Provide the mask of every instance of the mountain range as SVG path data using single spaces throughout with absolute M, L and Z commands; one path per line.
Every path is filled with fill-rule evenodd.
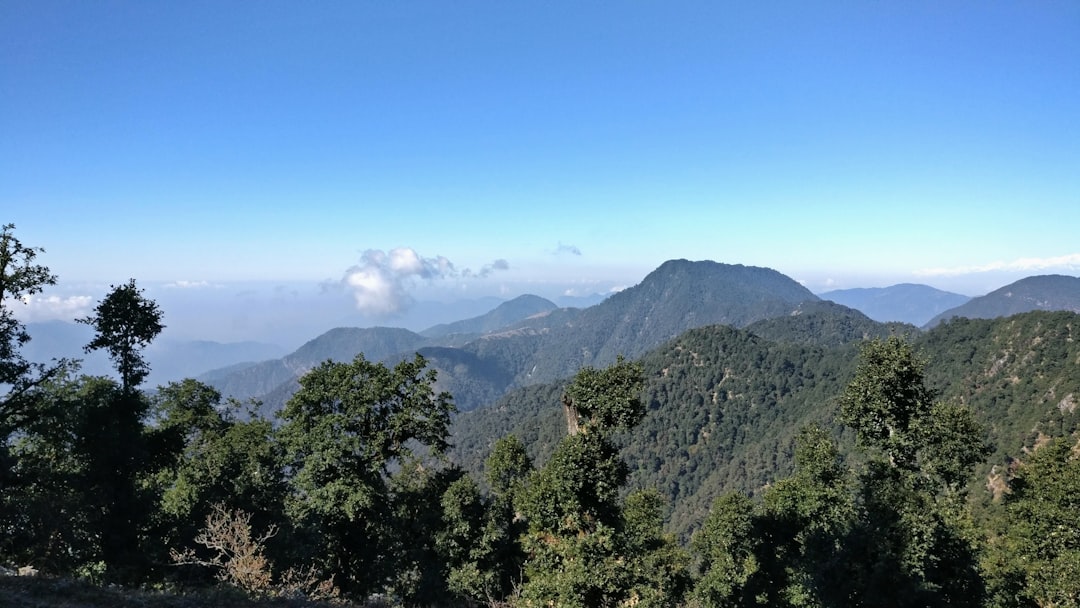
M 971 297 L 937 289 L 924 285 L 905 283 L 881 288 L 859 288 L 829 291 L 818 295 L 822 298 L 859 310 L 872 319 L 881 322 L 903 322 L 918 326 L 922 326 L 938 315 L 968 302 Z
M 1006 316 L 1036 310 L 1063 310 L 1080 313 L 1080 277 L 1061 275 L 1042 275 L 1024 278 L 936 315 L 924 326 L 932 327 L 946 320 L 956 317 L 988 319 Z
M 452 393 L 461 412 L 491 404 L 510 390 L 569 377 L 583 366 L 602 366 L 612 363 L 619 354 L 633 359 L 689 330 L 717 324 L 749 329 L 765 339 L 802 332 L 805 340 L 824 346 L 834 346 L 890 333 L 919 334 L 914 323 L 876 321 L 859 310 L 818 297 L 791 278 L 767 268 L 703 261 L 671 260 L 647 275 L 641 282 L 587 308 L 561 308 L 542 298 L 525 295 L 503 303 L 484 315 L 416 333 L 397 328 L 337 328 L 319 336 L 284 358 L 210 373 L 199 378 L 238 399 L 258 399 L 267 413 L 279 410 L 298 386 L 298 377 L 324 360 L 345 361 L 362 352 L 367 359 L 392 363 L 419 351 L 438 372 L 438 388 Z M 919 314 L 926 318 L 945 301 L 959 301 L 960 296 L 924 286 L 899 286 L 876 293 L 878 303 L 895 299 L 894 309 L 915 310 L 919 294 L 926 296 L 926 304 Z M 1053 277 L 1039 283 L 1053 292 L 1055 304 L 1080 301 L 1080 288 Z M 1014 314 L 1011 307 L 1002 314 Z
M 179 342 L 159 340 L 146 351 L 152 367 L 151 385 L 195 375 L 230 397 L 261 400 L 264 412 L 276 412 L 298 387 L 298 378 L 324 360 L 347 361 L 362 352 L 368 359 L 392 363 L 419 351 L 439 373 L 439 389 L 451 392 L 461 412 L 492 404 L 510 390 L 565 379 L 585 365 L 602 366 L 613 362 L 618 354 L 635 359 L 689 330 L 717 324 L 746 329 L 764 339 L 798 339 L 827 348 L 893 332 L 918 337 L 918 321 L 928 318 L 924 330 L 952 317 L 989 318 L 1042 309 L 1080 311 L 1080 278 L 1057 275 L 1030 277 L 973 299 L 925 286 L 905 284 L 886 288 L 832 291 L 817 296 L 789 277 L 770 269 L 705 261 L 670 260 L 646 276 L 641 282 L 582 309 L 564 307 L 530 294 L 500 303 L 484 315 L 431 327 L 420 332 L 388 327 L 341 327 L 325 332 L 283 357 L 280 347 L 258 343 Z M 89 326 L 54 322 L 28 326 L 33 337 L 25 352 L 35 361 L 60 356 L 84 359 L 84 372 L 95 374 L 109 374 L 109 362 L 99 353 L 83 354 L 80 347 L 91 339 Z
M 714 497 L 730 489 L 754 494 L 789 471 L 797 429 L 813 421 L 833 430 L 847 452 L 854 453 L 852 437 L 836 421 L 835 399 L 852 376 L 861 341 L 899 334 L 912 341 L 927 361 L 927 381 L 942 399 L 964 403 L 973 409 L 995 451 L 979 471 L 981 486 L 1044 436 L 1068 434 L 1080 428 L 1080 278 L 1056 275 L 1030 277 L 938 313 L 921 328 L 910 322 L 881 322 L 837 299 L 881 311 L 892 297 L 894 310 L 916 311 L 920 293 L 927 301 L 920 314 L 942 305 L 943 293 L 924 286 L 903 285 L 878 291 L 834 292 L 818 297 L 791 278 L 768 268 L 672 259 L 646 276 L 641 282 L 586 308 L 565 308 L 531 294 L 500 303 L 486 314 L 416 332 L 393 327 L 340 327 L 321 334 L 290 354 L 274 358 L 273 347 L 259 344 L 165 343 L 147 355 L 161 357 L 161 352 L 189 352 L 206 364 L 219 361 L 225 364 L 198 377 L 230 397 L 260 400 L 264 415 L 275 414 L 298 388 L 301 375 L 326 360 L 347 361 L 362 353 L 367 359 L 391 364 L 420 352 L 438 373 L 436 389 L 450 391 L 460 412 L 453 423 L 451 460 L 478 477 L 493 442 L 510 433 L 522 439 L 535 462 L 543 462 L 566 431 L 559 402 L 566 380 L 583 366 L 606 366 L 620 355 L 641 361 L 646 374 L 646 420 L 621 440 L 622 455 L 631 468 L 633 487 L 656 487 L 670 500 L 669 527 L 685 538 L 702 519 Z M 81 356 L 67 345 L 89 341 L 89 327 L 60 324 L 32 326 L 34 354 Z M 174 374 L 191 370 L 175 366 Z

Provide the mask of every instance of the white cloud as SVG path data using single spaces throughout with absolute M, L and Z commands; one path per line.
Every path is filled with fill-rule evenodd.
M 932 277 L 948 277 L 990 272 L 1025 272 L 1042 271 L 1054 269 L 1063 271 L 1067 270 L 1074 271 L 1080 268 L 1080 253 L 1046 258 L 1019 258 L 1010 262 L 1002 261 L 996 261 L 981 265 L 975 265 L 952 267 L 925 268 L 914 271 L 915 276 Z
M 67 296 L 43 296 L 35 295 L 22 297 L 10 307 L 15 317 L 23 323 L 38 322 L 53 320 L 71 321 L 75 319 L 89 315 L 92 311 L 94 303 L 93 297 L 85 295 Z
M 342 284 L 351 289 L 358 309 L 366 314 L 385 316 L 401 312 L 410 306 L 412 301 L 409 291 L 418 280 L 429 281 L 458 277 L 473 278 L 484 278 L 497 271 L 510 269 L 505 259 L 498 259 L 476 271 L 465 269 L 458 271 L 450 260 L 442 256 L 426 258 L 410 247 L 398 247 L 387 252 L 373 249 L 366 250 L 361 257 L 361 262 L 346 271 Z

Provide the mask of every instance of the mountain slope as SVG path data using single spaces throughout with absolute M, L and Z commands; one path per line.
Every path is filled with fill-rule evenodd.
M 419 333 L 426 338 L 438 338 L 454 334 L 485 334 L 502 329 L 529 317 L 556 309 L 556 305 L 548 300 L 534 295 L 523 295 L 500 304 L 494 309 L 483 315 L 473 318 L 434 326 Z
M 759 320 L 792 314 L 803 302 L 817 302 L 817 297 L 790 278 L 772 269 L 675 259 L 660 266 L 636 286 L 628 288 L 587 309 L 561 309 L 540 298 L 521 298 L 478 318 L 432 329 L 432 334 L 442 337 L 426 337 L 400 329 L 395 341 L 388 337 L 389 328 L 333 330 L 306 344 L 296 353 L 276 362 L 270 361 L 229 374 L 206 377 L 225 394 L 243 398 L 258 397 L 271 410 L 282 405 L 295 388 L 295 378 L 324 359 L 347 360 L 361 351 L 371 360 L 392 360 L 429 347 L 460 348 L 464 353 L 428 350 L 442 385 L 456 387 L 455 398 L 461 410 L 488 404 L 511 388 L 568 377 L 585 365 L 607 365 L 619 355 L 635 357 L 689 329 L 719 323 L 740 327 Z M 487 332 L 465 343 L 454 331 L 494 327 L 498 321 L 527 315 L 509 327 Z
M 712 500 L 727 490 L 754 493 L 790 471 L 794 436 L 806 423 L 815 422 L 834 429 L 846 451 L 853 450 L 850 433 L 839 428 L 835 400 L 851 377 L 858 358 L 858 343 L 826 346 L 773 342 L 749 332 L 720 325 L 691 330 L 641 357 L 646 376 L 645 400 L 649 411 L 644 421 L 623 439 L 623 455 L 631 468 L 634 487 L 656 487 L 670 499 L 672 530 L 685 535 L 701 522 Z M 1080 315 L 1064 312 L 1031 312 L 1007 318 L 988 320 L 955 319 L 915 338 L 914 345 L 927 361 L 926 380 L 943 401 L 967 404 L 984 427 L 995 452 L 979 471 L 985 476 L 991 466 L 1019 456 L 1043 434 L 1065 436 L 1080 427 Z M 454 460 L 477 475 L 494 441 L 511 432 L 524 441 L 536 463 L 543 463 L 566 431 L 559 400 L 564 386 L 557 382 L 514 390 L 492 406 L 458 416 L 453 427 Z
M 224 395 L 243 400 L 255 398 L 265 400 L 267 409 L 273 409 L 277 404 L 266 397 L 284 384 L 292 383 L 315 366 L 327 360 L 340 361 L 350 361 L 359 353 L 364 353 L 369 360 L 381 361 L 405 352 L 413 351 L 427 342 L 422 336 L 408 330 L 399 328 L 374 327 L 370 328 L 338 328 L 330 330 L 309 341 L 292 353 L 280 359 L 269 360 L 224 374 L 213 371 L 198 378 L 214 387 Z M 288 390 L 277 394 L 292 393 Z
M 970 297 L 937 289 L 926 285 L 914 284 L 899 284 L 882 288 L 860 288 L 831 291 L 819 294 L 822 299 L 829 300 L 860 311 L 872 319 L 881 322 L 899 322 L 922 326 L 934 317 L 949 309 L 962 305 L 971 299 Z
M 956 317 L 991 319 L 1037 310 L 1080 312 L 1080 277 L 1061 275 L 1039 275 L 1025 278 L 1005 286 L 980 297 L 974 298 L 962 305 L 948 310 L 934 317 L 924 327 L 933 327 L 945 320 Z
M 558 311 L 523 323 L 517 329 L 539 335 L 534 352 L 526 363 L 514 372 L 518 384 L 549 381 L 570 376 L 584 365 L 602 366 L 614 362 L 617 356 L 636 357 L 690 329 L 715 324 L 741 327 L 760 320 L 789 315 L 803 302 L 819 300 L 811 292 L 792 279 L 772 269 L 704 261 L 673 260 L 664 263 L 635 286 L 626 289 L 579 313 Z M 511 334 L 506 339 L 520 339 Z
M 762 320 L 746 326 L 747 330 L 767 340 L 786 343 L 797 343 L 828 347 L 860 342 L 872 338 L 883 338 L 891 334 L 901 335 L 913 340 L 921 332 L 914 326 L 896 322 L 884 323 L 873 320 L 857 310 L 826 300 L 814 302 L 804 302 L 789 315 Z

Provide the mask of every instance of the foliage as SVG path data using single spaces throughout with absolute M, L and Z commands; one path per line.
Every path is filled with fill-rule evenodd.
M 694 596 L 705 606 L 725 607 L 747 605 L 755 602 L 751 579 L 759 571 L 760 565 L 757 556 L 762 539 L 755 533 L 754 510 L 756 505 L 748 498 L 738 493 L 728 493 L 716 499 L 701 529 L 694 535 L 693 546 L 699 557 L 701 573 L 694 589 Z
M 358 595 L 380 590 L 398 566 L 384 558 L 392 552 L 394 525 L 391 506 L 395 497 L 388 480 L 392 467 L 403 466 L 414 457 L 414 446 L 424 446 L 436 455 L 444 450 L 452 405 L 449 394 L 433 392 L 434 370 L 424 371 L 426 361 L 420 356 L 391 368 L 368 361 L 360 354 L 350 363 L 326 362 L 301 379 L 301 390 L 292 397 L 282 414 L 283 423 L 279 434 L 292 475 L 288 510 L 295 523 L 318 539 L 323 568 L 340 580 L 344 590 Z
M 225 404 L 216 390 L 195 380 L 189 379 L 161 387 L 153 398 L 151 418 L 156 422 L 146 433 L 156 462 L 153 473 L 145 482 L 159 499 L 154 533 L 164 539 L 165 548 L 188 543 L 215 505 L 251 513 L 260 528 L 265 528 L 283 520 L 286 485 L 280 446 L 274 440 L 272 422 L 249 413 L 241 418 L 236 415 L 242 406 L 234 402 Z
M 264 554 L 266 541 L 276 535 L 277 529 L 273 526 L 260 535 L 253 536 L 250 521 L 251 515 L 242 511 L 229 511 L 222 505 L 216 504 L 206 520 L 205 526 L 194 539 L 196 543 L 210 550 L 212 554 L 209 559 L 198 559 L 194 550 L 178 551 L 174 550 L 169 554 L 176 564 L 192 564 L 210 567 L 218 570 L 218 579 L 255 594 L 266 594 L 271 587 L 272 576 L 269 561 Z
M 4 307 L 0 348 L 7 392 L 0 406 L 0 561 L 94 581 L 165 585 L 208 585 L 210 576 L 168 564 L 169 549 L 182 561 L 211 565 L 251 594 L 309 593 L 331 579 L 351 598 L 399 605 L 730 606 L 864 606 L 965 606 L 1077 605 L 1080 545 L 1074 526 L 1080 482 L 1075 436 L 1080 385 L 1076 314 L 1035 312 L 998 320 L 951 320 L 914 339 L 910 327 L 882 326 L 823 302 L 794 303 L 796 315 L 756 323 L 751 331 L 718 325 L 686 331 L 631 363 L 608 350 L 639 337 L 638 352 L 655 337 L 637 314 L 652 315 L 650 297 L 689 314 L 717 293 L 706 280 L 763 280 L 761 269 L 709 268 L 677 261 L 634 291 L 593 312 L 558 310 L 460 349 L 428 349 L 441 366 L 457 369 L 453 384 L 441 384 L 436 367 L 422 355 L 298 364 L 287 375 L 312 366 L 276 422 L 192 379 L 147 392 L 138 389 L 147 370 L 140 351 L 160 330 L 160 311 L 131 283 L 114 289 L 87 321 L 101 329 L 92 345 L 114 352 L 121 381 L 75 375 L 73 367 L 31 365 L 20 356 L 24 330 Z M 464 468 L 446 464 L 454 404 L 442 388 L 532 382 L 568 365 L 578 370 L 572 378 L 522 388 L 490 407 L 456 418 L 454 453 Z M 37 292 L 54 279 L 15 238 L 9 225 L 2 235 L 4 302 Z M 373 344 L 419 343 L 415 333 L 368 332 Z M 975 481 L 995 464 L 997 503 Z M 326 336 L 344 353 L 351 349 L 348 331 Z M 694 321 L 674 315 L 657 326 L 676 328 Z M 758 291 L 742 283 L 740 293 L 765 296 L 782 284 Z M 554 352 L 559 358 L 522 372 Z
M 885 340 L 874 340 L 866 343 L 861 352 L 861 360 L 854 377 L 840 398 L 840 411 L 843 422 L 857 431 L 859 444 L 886 458 L 892 466 L 911 471 L 917 465 L 915 452 L 921 447 L 917 424 L 930 412 L 933 396 L 923 381 L 923 370 L 925 363 L 916 356 L 911 345 L 897 337 L 891 337 Z
M 64 362 L 59 362 L 51 368 L 25 360 L 19 349 L 31 339 L 24 325 L 17 320 L 11 307 L 17 303 L 25 304 L 30 297 L 41 292 L 44 288 L 56 283 L 56 276 L 45 266 L 35 263 L 38 254 L 44 253 L 44 249 L 25 245 L 14 235 L 15 225 L 6 223 L 0 230 L 0 391 L 0 446 L 7 442 L 8 437 L 27 416 L 32 415 L 33 402 L 28 392 L 62 368 Z
M 1004 517 L 1000 522 L 992 543 L 987 565 L 996 602 L 1004 606 L 1029 605 L 1067 607 L 1080 606 L 1080 532 L 1075 515 L 1080 512 L 1080 453 L 1074 438 L 1057 438 L 1036 449 L 1020 463 L 1010 484 L 1011 493 L 1005 499 Z
M 96 333 L 93 339 L 85 348 L 86 352 L 102 349 L 106 350 L 120 377 L 124 392 L 132 392 L 149 373 L 149 366 L 140 354 L 164 328 L 161 322 L 163 313 L 155 302 L 144 297 L 143 291 L 137 288 L 135 280 L 131 279 L 127 284 L 111 287 L 110 293 L 95 307 L 94 314 L 77 321 L 94 327 Z

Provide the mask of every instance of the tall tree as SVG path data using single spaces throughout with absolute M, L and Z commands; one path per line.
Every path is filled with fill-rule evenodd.
M 86 442 L 86 455 L 90 464 L 86 481 L 93 494 L 102 501 L 100 529 L 103 559 L 109 569 L 106 576 L 111 580 L 136 580 L 145 575 L 147 564 L 139 548 L 153 509 L 153 502 L 141 478 L 152 469 L 153 459 L 144 433 L 150 402 L 137 388 L 150 371 L 140 352 L 163 330 L 161 310 L 155 302 L 145 298 L 133 279 L 126 284 L 114 287 L 95 308 L 93 314 L 77 321 L 93 326 L 96 333 L 85 352 L 101 349 L 106 350 L 120 377 L 119 389 L 111 397 L 87 405 L 83 419 L 82 437 Z
M 39 293 L 46 287 L 56 283 L 56 276 L 45 266 L 35 263 L 38 254 L 44 253 L 44 249 L 25 245 L 14 235 L 15 225 L 6 223 L 0 230 L 0 392 L 0 431 L 0 442 L 4 441 L 12 431 L 27 414 L 29 403 L 26 398 L 28 391 L 52 375 L 61 364 L 48 368 L 44 365 L 28 362 L 19 351 L 31 338 L 25 327 L 15 316 L 12 306 L 26 303 L 29 297 Z
M 841 456 L 831 436 L 818 426 L 812 425 L 803 429 L 796 440 L 795 472 L 766 490 L 760 509 L 760 527 L 765 549 L 760 556 L 762 572 L 769 582 L 763 589 L 772 605 L 843 605 L 850 594 L 850 573 L 859 569 L 848 556 L 850 532 L 857 525 L 853 475 Z
M 467 601 L 484 602 L 492 605 L 505 600 L 520 582 L 525 557 L 518 541 L 525 528 L 524 520 L 516 513 L 515 501 L 522 493 L 525 481 L 532 470 L 532 464 L 521 441 L 512 435 L 497 440 L 485 462 L 485 478 L 490 488 L 490 494 L 485 502 L 477 484 L 467 476 L 454 482 L 442 497 L 443 527 L 438 542 L 447 570 L 446 574 L 449 590 Z
M 694 536 L 692 546 L 699 557 L 701 573 L 692 593 L 702 606 L 713 607 L 736 607 L 756 604 L 757 579 L 761 566 L 758 555 L 762 541 L 755 517 L 756 504 L 749 498 L 738 493 L 728 492 L 714 502 L 702 527 Z
M 118 372 L 124 392 L 131 392 L 142 382 L 151 370 L 140 352 L 151 343 L 164 328 L 161 322 L 163 314 L 155 301 L 143 297 L 143 291 L 137 287 L 134 278 L 127 283 L 119 286 L 112 286 L 110 291 L 95 309 L 93 314 L 77 321 L 93 326 L 96 331 L 94 338 L 85 348 L 86 352 L 102 349 L 106 350 Z
M 251 410 L 241 417 L 236 414 L 244 405 L 231 401 L 223 402 L 221 393 L 191 378 L 161 387 L 152 399 L 152 425 L 146 433 L 153 465 L 145 484 L 153 488 L 158 503 L 154 532 L 160 539 L 158 558 L 162 560 L 165 551 L 189 545 L 216 505 L 251 514 L 253 527 L 265 529 L 281 523 L 286 489 L 279 445 L 274 441 L 272 421 L 259 417 Z
M 292 475 L 293 498 L 288 508 L 297 525 L 310 531 L 318 540 L 323 565 L 344 591 L 361 596 L 384 588 L 394 571 L 392 539 L 394 496 L 389 480 L 392 471 L 413 460 L 417 446 L 439 455 L 446 449 L 450 414 L 455 410 L 449 394 L 435 392 L 436 371 L 427 368 L 425 359 L 420 354 L 391 368 L 358 355 L 351 363 L 325 362 L 300 379 L 301 388 L 289 401 L 281 414 L 283 422 L 279 434 Z
M 925 363 L 909 343 L 895 336 L 882 340 L 872 340 L 864 345 L 854 378 L 840 398 L 842 420 L 857 432 L 857 442 L 870 457 L 859 479 L 859 525 L 852 538 L 853 558 L 862 563 L 861 580 L 852 580 L 852 587 L 868 594 L 888 593 L 903 605 L 979 605 L 984 590 L 976 566 L 976 548 L 968 533 L 970 518 L 963 503 L 963 482 L 972 472 L 972 468 L 988 451 L 981 431 L 965 408 L 936 404 L 924 380 Z
M 685 569 L 685 563 L 658 528 L 658 504 L 648 494 L 635 494 L 628 508 L 619 497 L 629 471 L 613 441 L 613 432 L 632 427 L 644 417 L 645 409 L 640 397 L 644 382 L 642 366 L 619 358 L 614 366 L 602 370 L 583 368 L 571 381 L 562 400 L 569 434 L 556 448 L 548 463 L 529 477 L 520 504 L 529 527 L 521 542 L 526 555 L 525 569 L 526 579 L 516 600 L 523 605 L 555 605 L 573 607 L 597 607 L 635 604 L 660 606 L 675 604 L 682 589 L 679 573 Z

